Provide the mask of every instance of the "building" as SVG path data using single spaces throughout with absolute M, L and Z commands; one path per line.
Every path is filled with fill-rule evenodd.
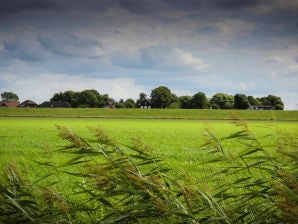
M 252 110 L 275 110 L 275 107 L 273 106 L 250 106 L 249 109 Z
M 112 102 L 111 101 L 107 102 L 104 106 L 104 108 L 115 108 L 115 104 Z
M 30 100 L 27 100 L 23 102 L 17 107 L 28 108 L 36 108 L 38 106 L 35 102 Z
M 148 99 L 144 99 L 146 100 L 143 100 L 143 102 L 141 102 L 139 106 L 140 108 L 149 109 L 151 108 L 151 103 Z
M 12 102 L 0 101 L 0 107 L 13 108 L 18 107 L 20 103 L 18 102 Z
M 66 101 L 56 101 L 50 102 L 46 101 L 41 104 L 37 106 L 40 108 L 68 108 L 72 107 L 70 103 Z

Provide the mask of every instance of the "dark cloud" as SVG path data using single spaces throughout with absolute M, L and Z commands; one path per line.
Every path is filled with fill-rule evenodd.
M 111 7 L 119 6 L 133 13 L 142 14 L 152 13 L 163 10 L 176 9 L 190 12 L 200 10 L 204 11 L 223 10 L 228 10 L 252 8 L 253 9 L 259 6 L 267 6 L 267 8 L 279 8 L 279 10 L 293 10 L 297 5 L 296 0 L 280 1 L 282 0 L 212 0 L 214 1 L 206 0 L 131 0 L 88 0 L 82 1 L 64 0 L 58 1 L 60 0 L 2 0 L 0 10 L 1 13 L 8 13 L 26 10 L 46 9 L 73 8 L 82 9 L 86 8 L 91 9 L 102 10 Z
M 28 37 L 15 37 L 14 39 L 6 41 L 3 42 L 3 50 L 2 54 L 4 54 L 9 58 L 17 59 L 27 61 L 39 61 L 44 59 L 45 57 L 44 53 L 41 49 L 38 40 L 37 42 L 34 38 Z
M 57 0 L 5 0 L 1 2 L 0 15 L 14 15 L 20 12 L 24 11 L 47 10 L 56 12 L 63 11 L 66 17 L 69 11 L 75 11 L 79 21 L 81 17 L 86 17 L 89 13 L 96 12 L 102 12 L 108 9 L 112 10 L 116 8 L 121 8 L 133 14 L 156 17 L 157 16 L 163 16 L 169 13 L 173 17 L 177 16 L 177 20 L 181 16 L 180 12 L 182 11 L 192 18 L 196 16 L 199 17 L 203 16 L 206 18 L 220 18 L 223 16 L 246 18 L 252 18 L 256 15 L 261 16 L 257 19 L 261 19 L 264 17 L 273 15 L 277 18 L 282 18 L 283 16 L 285 20 L 293 19 L 293 16 L 298 14 L 298 4 L 293 0 L 284 1 L 280 0 L 216 0 L 212 1 L 208 0 L 142 0 L 91 0 L 79 1 L 65 0 L 61 1 Z M 294 19 L 294 24 L 297 23 L 297 15 Z M 117 19 L 117 13 L 113 16 Z M 292 18 L 287 18 L 290 14 Z
M 231 10 L 244 9 L 242 8 L 253 7 L 255 6 L 259 3 L 263 1 L 261 0 L 227 0 L 217 0 L 213 1 L 209 1 L 216 6 L 220 8 Z
M 167 6 L 178 10 L 187 11 L 192 12 L 190 11 L 195 11 L 200 9 L 204 9 L 207 4 L 208 0 L 207 3 L 205 0 L 201 1 L 195 0 L 182 0 L 184 1 L 178 0 L 162 0 Z
M 175 8 L 173 9 L 185 11 L 190 13 L 200 11 L 198 12 L 205 13 L 213 13 L 219 11 L 223 11 L 221 12 L 225 13 L 225 11 L 229 11 L 245 9 L 249 7 L 254 7 L 264 0 L 242 0 L 244 1 L 238 0 L 212 0 L 214 1 L 206 0 L 183 0 L 185 1 L 177 0 L 160 0 L 163 2 L 169 6 L 167 7 Z
M 39 35 L 29 34 L 17 35 L 14 39 L 3 41 L 2 45 L 2 49 L 0 52 L 0 59 L 3 57 L 1 65 L 4 66 L 9 64 L 14 59 L 33 63 L 35 62 L 44 63 L 44 66 L 57 68 L 57 71 L 66 68 L 76 68 L 82 70 L 83 68 L 87 71 L 95 67 L 91 64 L 97 65 L 96 60 L 99 60 L 102 45 L 99 41 L 81 38 L 69 33 L 52 33 L 45 35 Z M 71 62 L 71 60 L 78 60 L 74 66 Z M 75 71 L 75 69 L 71 69 L 71 71 Z
M 217 33 L 221 31 L 216 27 L 210 25 L 206 25 L 201 27 L 200 27 L 198 31 L 200 34 L 212 35 Z
M 59 33 L 55 34 L 45 35 L 40 35 L 38 39 L 43 49 L 44 49 L 58 55 L 64 56 L 79 57 L 83 56 L 92 57 L 96 57 L 96 53 L 94 49 L 96 48 L 100 48 L 103 46 L 102 45 L 99 41 L 95 40 L 83 39 L 78 37 L 73 34 L 67 33 Z
M 119 4 L 120 7 L 125 9 L 132 13 L 139 14 L 154 14 L 161 10 L 162 10 L 162 6 L 159 1 L 151 0 L 136 1 L 134 0 L 119 0 L 118 4 Z
M 0 15 L 5 15 L 13 13 L 15 13 L 27 10 L 40 10 L 40 9 L 44 10 L 55 9 L 56 7 L 55 1 L 47 0 L 37 0 L 39 1 L 33 0 L 2 0 L 1 3 L 0 11 Z

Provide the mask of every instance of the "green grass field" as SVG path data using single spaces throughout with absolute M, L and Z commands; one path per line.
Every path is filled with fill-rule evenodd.
M 69 117 L 80 118 L 78 117 L 87 118 L 130 118 L 134 119 L 138 118 L 149 119 L 156 119 L 160 118 L 165 119 L 181 119 L 216 120 L 225 120 L 233 118 L 237 116 L 242 119 L 249 120 L 283 120 L 298 121 L 298 111 L 267 111 L 245 110 L 204 110 L 188 109 L 190 110 L 182 109 L 112 109 L 90 108 L 55 108 L 51 109 L 45 108 L 0 108 L 0 117 L 13 117 L 17 116 L 28 117 Z
M 99 126 L 105 130 L 116 142 L 129 144 L 132 138 L 138 138 L 151 148 L 153 153 L 163 156 L 171 166 L 183 169 L 193 169 L 192 164 L 201 157 L 198 149 L 205 141 L 204 135 L 207 127 L 213 129 L 218 137 L 224 137 L 240 129 L 230 121 L 221 121 L 207 120 L 209 121 L 193 120 L 153 119 L 118 119 L 64 118 L 0 118 L 0 135 L 1 147 L 0 145 L 1 165 L 2 168 L 12 160 L 20 162 L 23 164 L 29 164 L 32 159 L 37 159 L 42 156 L 45 150 L 55 150 L 64 145 L 64 142 L 59 138 L 55 125 L 60 125 L 68 127 L 80 135 L 88 135 L 88 127 L 95 127 Z M 260 138 L 266 135 L 272 135 L 265 140 L 267 141 L 274 141 L 276 131 L 280 130 L 293 134 L 297 133 L 297 122 L 248 121 L 251 130 Z
M 55 109 L 1 108 L 0 113 L 0 153 L 1 157 L 0 162 L 0 166 L 3 167 L 13 160 L 19 161 L 25 164 L 29 164 L 31 159 L 40 157 L 45 149 L 53 150 L 62 146 L 63 142 L 59 139 L 55 125 L 60 125 L 68 127 L 72 129 L 76 132 L 83 135 L 88 131 L 88 126 L 100 126 L 110 135 L 120 143 L 129 143 L 132 138 L 139 138 L 147 145 L 152 148 L 154 153 L 164 156 L 171 165 L 183 168 L 191 168 L 191 164 L 195 161 L 199 154 L 198 149 L 205 141 L 204 137 L 205 129 L 211 127 L 219 137 L 235 132 L 237 128 L 230 119 L 236 117 L 247 120 L 252 131 L 259 137 L 270 134 L 273 141 L 276 130 L 280 129 L 293 134 L 297 133 L 298 111 L 239 111 L 217 110 L 161 110 L 157 109 L 151 110 L 129 109 Z M 270 141 L 269 137 L 266 141 Z
M 66 126 L 88 140 L 93 136 L 89 131 L 89 127 L 100 127 L 121 146 L 129 144 L 135 141 L 140 141 L 146 145 L 146 151 L 151 155 L 163 158 L 165 165 L 171 169 L 170 173 L 172 177 L 188 184 L 192 183 L 189 187 L 200 186 L 205 190 L 211 192 L 216 190 L 216 186 L 228 182 L 229 184 L 242 182 L 244 178 L 252 176 L 257 181 L 272 177 L 258 168 L 254 173 L 245 172 L 245 176 L 224 176 L 221 184 L 214 182 L 208 183 L 203 181 L 209 176 L 224 169 L 230 165 L 227 161 L 203 164 L 207 161 L 219 158 L 216 154 L 211 153 L 201 147 L 210 137 L 210 133 L 216 135 L 215 146 L 210 143 L 212 147 L 218 147 L 224 150 L 230 161 L 246 147 L 255 150 L 256 147 L 264 149 L 270 158 L 276 156 L 276 148 L 283 139 L 294 139 L 292 143 L 286 144 L 294 144 L 297 139 L 298 127 L 298 113 L 294 111 L 231 111 L 209 110 L 143 110 L 119 109 L 115 110 L 97 109 L 0 109 L 0 167 L 2 171 L 10 164 L 16 164 L 22 172 L 26 174 L 31 182 L 53 171 L 51 168 L 41 166 L 34 161 L 42 162 L 51 161 L 55 164 L 62 164 L 70 159 L 71 155 L 54 152 L 68 143 L 59 137 L 56 125 Z M 235 117 L 246 120 L 247 129 L 257 138 L 259 146 L 252 146 L 240 144 L 242 138 L 221 139 L 242 130 L 243 126 L 235 125 Z M 62 193 L 68 195 L 76 191 L 76 187 L 64 187 L 74 185 L 72 176 L 62 176 L 62 185 L 58 185 L 56 189 Z M 247 194 L 241 189 L 234 189 L 234 194 Z M 256 157 L 253 161 L 257 163 L 262 159 Z

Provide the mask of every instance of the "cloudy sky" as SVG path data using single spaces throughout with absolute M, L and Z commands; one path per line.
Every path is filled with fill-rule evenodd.
M 166 86 L 178 96 L 193 95 L 198 92 L 203 92 L 209 97 L 218 92 L 232 94 L 241 93 L 257 97 L 271 94 L 280 96 L 285 104 L 285 109 L 296 109 L 298 101 L 298 0 L 90 0 L 78 1 L 72 0 L 1 0 L 0 15 L 0 92 L 9 91 L 17 93 L 21 100 L 32 99 L 38 103 L 48 100 L 57 92 L 69 90 L 80 91 L 86 89 L 95 89 L 102 94 L 106 93 L 115 100 L 131 98 L 136 100 L 142 91 L 149 95 L 152 89 L 162 85 Z

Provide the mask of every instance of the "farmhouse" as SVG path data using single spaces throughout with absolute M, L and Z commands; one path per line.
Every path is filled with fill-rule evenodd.
M 34 101 L 28 100 L 26 100 L 22 102 L 18 107 L 27 108 L 36 108 L 37 106 L 37 105 Z
M 20 103 L 18 102 L 6 102 L 0 101 L 0 107 L 14 108 L 19 106 Z
M 139 104 L 139 106 L 140 108 L 149 109 L 151 108 L 151 102 L 149 100 L 145 99 L 144 101 Z
M 40 108 L 70 108 L 71 106 L 72 105 L 68 102 L 64 101 L 56 101 L 50 102 L 46 101 L 41 104 L 37 106 Z
M 111 101 L 107 102 L 104 106 L 104 108 L 115 108 L 115 104 L 112 102 Z
M 250 106 L 249 109 L 252 110 L 275 110 L 275 107 L 273 106 Z

